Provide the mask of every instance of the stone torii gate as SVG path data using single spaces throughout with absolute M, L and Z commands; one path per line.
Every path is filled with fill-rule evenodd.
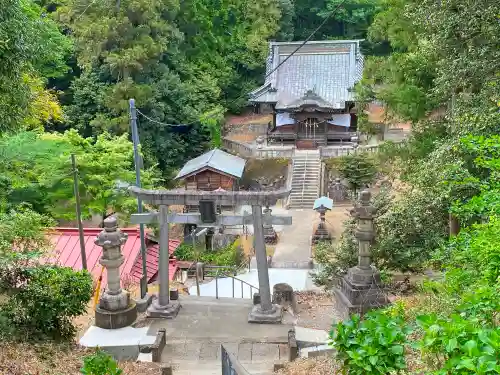
M 263 216 L 262 207 L 276 204 L 277 200 L 286 198 L 290 194 L 290 190 L 247 192 L 216 191 L 212 192 L 181 190 L 146 190 L 133 186 L 129 188 L 131 194 L 150 204 L 159 205 L 159 212 L 155 213 L 134 214 L 131 218 L 131 224 L 149 224 L 158 222 L 160 227 L 159 291 L 158 297 L 148 309 L 148 316 L 153 317 L 173 318 L 177 315 L 180 305 L 176 302 L 170 301 L 169 288 L 168 259 L 169 223 L 196 224 L 200 226 L 239 225 L 254 224 L 255 249 L 259 283 L 260 304 L 256 305 L 249 314 L 248 321 L 256 323 L 280 323 L 282 319 L 282 311 L 280 307 L 272 304 L 269 279 L 267 258 L 263 225 L 292 225 L 292 217 L 267 214 Z M 216 215 L 216 205 L 236 206 L 241 205 L 252 205 L 252 215 Z M 171 205 L 200 205 L 200 213 L 189 213 L 185 214 L 169 213 L 167 208 Z

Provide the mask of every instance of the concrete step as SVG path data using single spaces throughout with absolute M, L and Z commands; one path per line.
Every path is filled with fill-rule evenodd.
M 318 180 L 319 178 L 319 174 L 314 173 L 310 172 L 305 173 L 307 174 L 298 174 L 292 175 L 292 181 L 299 182 L 305 180 L 311 180 L 313 179 Z
M 303 173 L 307 171 L 316 173 L 320 173 L 320 168 L 316 168 L 307 166 L 308 167 L 302 167 L 294 168 L 293 171 L 294 174 L 301 173 Z
M 318 183 L 316 179 L 312 178 L 308 178 L 304 179 L 300 179 L 302 180 L 296 179 L 297 180 L 292 180 L 292 190 L 294 186 L 310 185 L 314 184 L 314 185 L 318 186 Z
M 292 187 L 294 183 L 296 186 L 305 182 L 308 183 L 316 183 L 314 184 L 319 185 L 318 183 L 318 179 L 311 176 L 310 177 L 304 178 L 292 178 Z
M 307 204 L 313 206 L 314 203 L 317 198 L 305 197 L 303 199 L 299 197 L 296 199 L 294 199 L 290 201 L 290 205 L 299 204 Z
M 222 367 L 221 360 L 213 360 L 205 361 L 201 360 L 195 361 L 177 361 L 175 360 L 167 364 L 172 365 L 173 375 L 220 375 L 222 372 Z M 274 363 L 281 362 L 278 360 L 274 361 L 255 362 L 251 361 L 240 361 L 240 363 L 251 375 L 271 375 L 273 372 Z

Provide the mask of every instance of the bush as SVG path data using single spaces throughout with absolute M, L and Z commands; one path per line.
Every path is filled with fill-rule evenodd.
M 406 327 L 402 318 L 390 316 L 383 311 L 378 310 L 367 313 L 362 321 L 359 315 L 352 316 L 349 320 L 334 325 L 330 334 L 332 345 L 337 350 L 337 358 L 341 363 L 345 373 L 352 375 L 381 374 L 388 374 L 392 372 L 399 372 L 406 368 L 404 352 L 409 331 Z
M 440 375 L 455 374 L 459 375 L 476 374 L 498 374 L 500 370 L 500 327 L 490 328 L 482 326 L 476 319 L 466 318 L 454 313 L 450 318 L 440 318 L 434 313 L 417 317 L 417 322 L 424 333 L 420 343 L 420 348 L 424 356 L 429 357 L 430 366 L 437 370 L 433 374 Z
M 217 250 L 203 250 L 198 247 L 196 248 L 189 244 L 183 243 L 175 250 L 174 255 L 177 259 L 187 261 L 198 261 L 212 265 L 223 266 L 240 266 L 243 261 L 243 252 L 241 248 L 241 244 L 239 240 L 235 240 L 232 244 Z
M 71 319 L 86 312 L 87 304 L 92 295 L 92 279 L 88 271 L 75 271 L 69 268 L 50 266 L 41 266 L 34 268 L 27 268 L 23 273 L 24 281 L 13 290 L 6 304 L 0 307 L 0 315 L 10 323 L 19 337 L 33 336 L 38 338 L 67 339 L 73 337 L 75 330 Z
M 80 372 L 84 375 L 118 375 L 122 374 L 122 370 L 118 368 L 116 361 L 109 355 L 98 349 L 97 349 L 95 353 L 84 358 L 84 364 Z

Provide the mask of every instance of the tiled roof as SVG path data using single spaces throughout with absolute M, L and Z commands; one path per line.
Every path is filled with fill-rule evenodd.
M 187 162 L 176 177 L 177 179 L 186 177 L 196 172 L 209 168 L 228 174 L 237 178 L 241 177 L 245 168 L 246 160 L 234 155 L 225 152 L 219 149 L 214 149 L 206 153 Z
M 336 40 L 334 41 L 310 41 L 267 78 L 264 85 L 250 93 L 251 102 L 275 102 L 277 109 L 286 110 L 289 105 L 301 99 L 307 91 L 311 90 L 325 101 L 329 103 L 332 109 L 344 109 L 346 101 L 354 101 L 354 96 L 351 90 L 356 82 L 361 79 L 363 67 L 363 59 L 359 46 L 360 40 Z M 288 57 L 303 42 L 270 42 L 270 53 L 266 65 L 267 75 Z
M 82 269 L 78 229 L 74 228 L 55 228 L 50 234 L 50 239 L 54 246 L 54 250 L 44 261 L 44 263 L 50 263 L 68 267 L 78 270 Z M 124 263 L 120 268 L 120 273 L 122 278 L 129 277 L 135 282 L 139 282 L 142 274 L 142 258 L 140 254 L 140 237 L 138 228 L 128 228 L 120 230 L 128 235 L 126 242 L 122 246 L 122 253 L 125 259 Z M 102 229 L 100 228 L 84 228 L 84 235 L 85 247 L 87 258 L 87 267 L 96 281 L 101 274 L 101 267 L 99 260 L 102 253 L 102 248 L 93 242 Z M 148 282 L 158 272 L 158 244 L 147 241 L 147 266 Z M 178 240 L 169 240 L 169 253 L 172 254 L 180 243 Z M 177 268 L 175 259 L 170 259 L 170 277 L 172 279 Z M 103 287 L 107 285 L 107 276 L 104 269 L 102 283 Z

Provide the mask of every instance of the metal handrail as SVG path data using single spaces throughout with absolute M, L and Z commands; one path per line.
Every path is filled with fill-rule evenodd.
M 221 344 L 221 355 L 222 375 L 251 375 L 251 373 L 246 370 L 239 361 L 236 356 L 231 353 Z
M 222 275 L 223 277 L 221 278 L 231 278 L 232 280 L 232 298 L 235 298 L 235 281 L 239 281 L 241 284 L 241 298 L 244 298 L 244 285 L 248 286 L 250 289 L 250 298 L 252 298 L 252 292 L 254 288 L 257 292 L 260 292 L 259 288 L 255 286 L 251 285 L 251 284 L 232 275 L 226 274 L 220 275 L 218 271 L 217 270 L 215 278 L 216 284 L 216 299 L 218 299 L 219 298 L 218 293 L 218 280 Z
M 301 203 L 301 207 L 302 207 L 304 203 L 303 204 L 304 198 L 304 193 L 306 177 L 307 173 L 308 155 L 310 153 L 306 152 L 306 157 L 304 165 L 303 183 L 302 186 Z

